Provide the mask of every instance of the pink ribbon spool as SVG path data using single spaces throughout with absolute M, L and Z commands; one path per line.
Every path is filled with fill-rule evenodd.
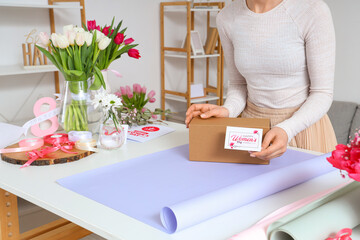
M 48 97 L 45 97 L 40 99 L 34 104 L 33 111 L 36 117 L 37 117 L 50 111 L 56 108 L 56 101 L 52 98 Z M 31 131 L 34 135 L 38 137 L 42 137 L 47 135 L 52 134 L 58 130 L 59 124 L 56 116 L 50 118 L 51 124 L 50 128 L 44 130 L 40 129 L 40 123 L 36 124 L 31 127 Z M 47 111 L 43 112 L 41 110 L 41 106 L 44 104 L 49 104 L 51 108 Z
M 44 140 L 40 138 L 28 138 L 30 139 L 25 139 L 20 141 L 19 143 L 19 147 L 18 148 L 14 148 L 0 149 L 0 153 L 11 153 L 18 152 L 31 151 L 39 148 L 43 146 L 44 144 Z

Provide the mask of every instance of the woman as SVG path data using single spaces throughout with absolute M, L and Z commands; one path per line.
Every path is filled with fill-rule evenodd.
M 193 117 L 198 116 L 202 118 L 217 117 L 239 117 L 270 118 L 271 124 L 271 130 L 265 135 L 262 146 L 262 152 L 250 152 L 250 156 L 268 160 L 280 156 L 286 151 L 287 145 L 322 152 L 329 152 L 333 150 L 336 144 L 336 138 L 330 121 L 326 113 L 332 104 L 335 61 L 335 34 L 330 10 L 322 0 L 235 0 L 217 15 L 217 25 L 222 44 L 229 77 L 227 99 L 223 106 L 207 104 L 194 104 L 187 110 L 185 122 L 187 126 Z

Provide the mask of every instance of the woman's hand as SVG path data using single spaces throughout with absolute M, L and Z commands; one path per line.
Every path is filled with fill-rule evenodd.
M 265 160 L 269 160 L 280 156 L 285 152 L 287 148 L 288 138 L 287 134 L 283 129 L 278 127 L 274 127 L 268 132 L 266 134 L 263 141 L 262 146 L 262 150 L 259 152 L 250 152 L 250 156 L 252 157 L 256 157 Z
M 185 122 L 187 127 L 188 127 L 190 122 L 194 117 L 199 116 L 202 118 L 219 117 L 227 117 L 229 116 L 229 112 L 227 108 L 216 105 L 210 104 L 194 104 L 189 107 L 189 108 L 186 113 L 186 118 Z

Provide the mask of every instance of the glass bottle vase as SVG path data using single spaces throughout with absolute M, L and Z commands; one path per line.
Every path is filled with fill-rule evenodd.
M 98 132 L 99 127 L 101 118 L 101 114 L 100 110 L 96 110 L 92 104 L 91 101 L 94 97 L 96 91 L 89 90 L 92 80 L 90 77 L 88 80 L 78 81 L 65 81 L 65 84 L 63 92 L 61 96 L 61 106 L 60 113 L 58 118 L 60 124 L 66 132 L 73 131 L 89 131 L 93 133 Z
M 115 149 L 119 148 L 124 144 L 125 140 L 125 133 L 123 127 L 119 124 L 115 125 L 113 119 L 109 118 L 102 124 L 101 125 L 99 133 L 99 141 L 102 148 L 110 150 L 111 149 Z

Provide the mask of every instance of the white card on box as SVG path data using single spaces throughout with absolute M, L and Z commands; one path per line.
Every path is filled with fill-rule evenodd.
M 236 127 L 232 127 L 228 126 L 226 130 L 225 145 L 225 149 L 237 150 L 254 151 L 261 151 L 262 137 L 262 135 L 263 129 L 251 128 Z

